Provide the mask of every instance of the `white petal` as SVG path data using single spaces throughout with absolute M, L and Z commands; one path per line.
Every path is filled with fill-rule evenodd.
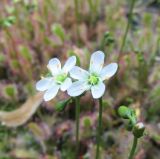
M 53 76 L 57 74 L 61 71 L 61 64 L 59 60 L 60 59 L 54 58 L 50 60 L 49 61 L 49 62 L 47 66 L 48 68 L 51 72 Z
M 72 80 L 70 78 L 66 78 L 66 79 L 61 85 L 61 89 L 62 91 L 66 91 L 72 84 Z
M 94 52 L 91 56 L 90 64 L 90 68 L 89 69 L 92 74 L 92 72 L 96 73 L 100 73 L 101 70 L 103 66 L 104 62 L 104 53 L 101 51 L 98 51 Z
M 66 73 L 67 73 L 75 66 L 76 62 L 76 56 L 72 56 L 66 61 L 65 65 L 64 65 L 62 70 Z
M 89 76 L 89 73 L 85 70 L 77 66 L 75 66 L 71 69 L 70 74 L 70 76 L 75 79 L 84 80 Z
M 102 97 L 105 91 L 105 84 L 103 82 L 99 82 L 99 84 L 91 87 L 91 90 L 93 98 L 97 99 L 98 98 Z
M 103 68 L 100 74 L 100 75 L 102 79 L 103 80 L 108 79 L 113 76 L 116 72 L 118 68 L 118 64 L 116 63 L 112 63 L 108 65 Z
M 47 90 L 50 86 L 52 84 L 53 80 L 52 78 L 44 78 L 40 80 L 36 83 L 36 89 L 39 91 L 43 91 Z
M 46 91 L 44 95 L 44 99 L 45 101 L 49 101 L 50 100 L 56 96 L 60 87 L 59 85 L 55 84 L 53 85 L 51 86 L 53 87 L 51 87 Z
M 78 81 L 74 82 L 71 86 L 72 87 L 69 87 L 67 91 L 70 96 L 74 96 L 72 97 L 78 96 L 82 94 L 87 90 L 88 90 L 90 86 L 89 85 L 88 86 L 86 82 L 82 81 Z

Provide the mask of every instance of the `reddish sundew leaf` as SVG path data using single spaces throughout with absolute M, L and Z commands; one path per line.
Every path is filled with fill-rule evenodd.
M 34 122 L 30 122 L 28 125 L 29 130 L 36 136 L 38 140 L 42 141 L 49 138 L 51 134 L 51 131 L 49 127 L 46 123 L 39 123 L 39 124 Z

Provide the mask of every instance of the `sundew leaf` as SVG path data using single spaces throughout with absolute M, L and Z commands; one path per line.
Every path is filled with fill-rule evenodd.
M 19 47 L 20 51 L 20 52 L 25 59 L 31 61 L 32 61 L 32 56 L 30 51 L 27 47 L 21 46 Z
M 18 60 L 14 60 L 14 58 L 11 62 L 11 66 L 14 70 L 14 67 L 16 69 L 20 68 L 20 65 Z
M 13 85 L 9 85 L 5 87 L 4 90 L 5 95 L 12 98 L 16 97 L 17 91 L 16 87 Z
M 42 140 L 46 138 L 45 137 L 44 133 L 42 129 L 37 123 L 32 122 L 28 124 L 29 129 L 32 131 L 32 132 L 37 138 Z
M 14 3 L 17 3 L 21 1 L 22 0 L 13 0 Z
M 6 58 L 1 52 L 0 54 L 0 65 L 4 63 L 6 59 Z
M 65 40 L 65 34 L 64 30 L 60 24 L 53 24 L 51 29 L 53 33 L 57 36 L 63 41 Z
M 10 16 L 8 17 L 7 17 L 3 19 L 0 20 L 0 25 L 4 27 L 9 27 L 13 25 L 16 21 L 16 17 L 14 16 Z
M 39 93 L 31 97 L 19 108 L 15 110 L 10 112 L 0 111 L 0 122 L 5 125 L 9 127 L 16 127 L 22 125 L 27 122 L 30 118 L 35 112 L 43 100 L 43 93 Z

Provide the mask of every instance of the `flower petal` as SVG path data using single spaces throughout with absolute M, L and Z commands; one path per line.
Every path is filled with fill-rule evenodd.
M 40 80 L 36 83 L 36 89 L 39 91 L 43 91 L 47 90 L 50 86 L 52 82 L 52 78 L 44 78 Z
M 66 78 L 65 80 L 61 85 L 61 89 L 62 91 L 66 91 L 72 84 L 72 82 L 71 78 Z
M 90 66 L 89 70 L 92 74 L 92 72 L 95 73 L 100 73 L 101 70 L 103 66 L 104 62 L 104 53 L 101 51 L 97 51 L 95 52 L 91 55 Z
M 85 80 L 89 75 L 89 73 L 85 70 L 77 66 L 75 66 L 71 69 L 70 74 L 70 76 L 75 79 L 81 80 Z
M 91 87 L 91 91 L 93 98 L 97 99 L 98 98 L 102 97 L 105 91 L 105 84 L 103 82 L 99 82 L 99 84 Z
M 49 61 L 49 62 L 47 66 L 48 68 L 51 72 L 53 76 L 58 74 L 61 70 L 61 64 L 59 60 L 60 59 L 54 58 L 50 60 Z
M 45 101 L 49 101 L 50 100 L 56 96 L 60 87 L 59 85 L 55 84 L 53 85 L 51 86 L 53 87 L 51 87 L 46 91 L 44 95 L 44 99 Z
M 64 65 L 62 70 L 66 73 L 67 73 L 75 66 L 76 62 L 76 56 L 72 56 L 66 61 L 65 65 Z
M 100 74 L 100 75 L 102 79 L 103 80 L 108 79 L 113 76 L 116 72 L 118 68 L 118 64 L 116 63 L 112 63 L 108 65 L 103 68 Z
M 67 91 L 69 95 L 74 97 L 77 96 L 81 95 L 82 94 L 87 90 L 88 90 L 90 86 L 85 82 L 83 81 L 78 81 L 74 82 L 71 86 L 72 87 L 69 87 Z

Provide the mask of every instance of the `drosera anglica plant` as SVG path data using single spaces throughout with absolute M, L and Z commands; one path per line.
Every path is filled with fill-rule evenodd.
M 68 76 L 69 71 L 75 66 L 76 62 L 76 58 L 77 57 L 73 56 L 69 58 L 64 65 L 62 69 L 61 66 L 61 64 L 59 60 L 60 59 L 55 58 L 51 59 L 48 64 L 47 66 L 50 72 L 51 72 L 51 76 L 43 78 L 39 81 L 36 84 L 36 89 L 39 91 L 45 91 L 44 98 L 45 101 L 48 101 L 54 98 L 57 94 L 59 89 L 62 91 L 65 91 L 71 86 L 72 82 L 71 78 L 69 77 Z
M 67 91 L 69 95 L 74 97 L 78 97 L 84 93 L 86 91 L 91 90 L 92 95 L 94 99 L 99 99 L 99 116 L 98 120 L 97 139 L 97 144 L 96 155 L 96 159 L 99 159 L 100 154 L 99 152 L 101 140 L 102 126 L 102 121 L 103 103 L 102 96 L 104 95 L 105 91 L 105 85 L 103 82 L 103 81 L 112 77 L 116 72 L 118 68 L 118 67 L 117 63 L 112 63 L 108 65 L 103 68 L 104 60 L 105 56 L 103 52 L 101 51 L 95 51 L 91 56 L 89 71 L 87 71 L 77 66 L 74 66 L 72 70 L 70 72 L 70 76 L 75 79 L 77 80 L 67 89 Z
M 134 136 L 133 143 L 128 159 L 133 159 L 136 149 L 138 141 L 138 139 L 144 136 L 145 127 L 143 123 L 141 122 L 137 122 L 137 118 L 135 113 L 134 110 L 125 106 L 120 106 L 118 110 L 118 114 L 124 119 L 128 119 L 129 121 L 126 128 L 127 128 L 127 130 L 132 132 L 133 136 Z

